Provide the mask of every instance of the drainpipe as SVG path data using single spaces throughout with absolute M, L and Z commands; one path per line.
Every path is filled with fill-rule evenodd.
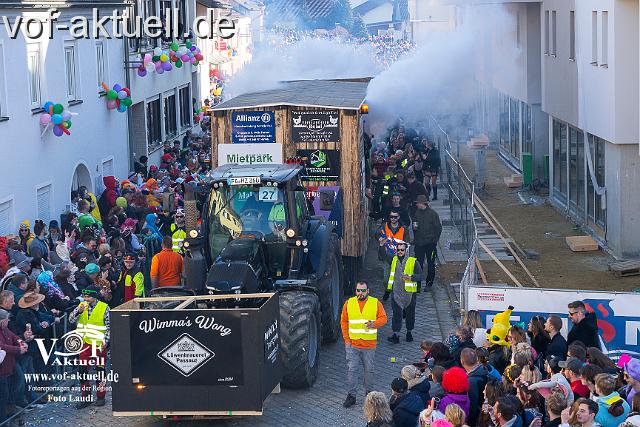
M 131 108 L 127 108 L 127 121 L 128 143 L 127 149 L 128 153 L 129 162 L 129 166 L 130 171 L 133 171 L 134 157 L 134 153 L 130 150 L 133 146 L 133 132 L 132 128 L 133 122 L 133 116 Z M 129 57 L 130 54 L 126 37 L 123 37 L 124 56 L 125 62 L 124 61 L 125 81 L 125 87 L 130 88 L 131 78 L 130 80 Z

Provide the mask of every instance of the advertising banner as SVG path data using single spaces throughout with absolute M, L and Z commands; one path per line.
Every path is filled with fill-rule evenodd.
M 468 309 L 480 310 L 484 326 L 491 325 L 494 314 L 504 311 L 510 304 L 515 307 L 511 317 L 511 323 L 520 322 L 527 324 L 534 315 L 556 315 L 563 319 L 563 328 L 562 333 L 565 337 L 572 324 L 568 319 L 568 304 L 573 301 L 582 300 L 590 311 L 595 311 L 598 319 L 599 334 L 604 351 L 614 358 L 624 353 L 638 356 L 638 341 L 640 326 L 640 293 L 627 293 L 529 288 L 469 286 Z
M 242 112 L 232 112 L 232 144 L 257 143 L 275 143 L 275 114 L 271 111 L 242 111 Z
M 279 164 L 283 163 L 282 144 L 218 144 L 218 166 L 230 163 L 251 165 L 254 164 L 268 164 L 272 163 Z
M 301 173 L 301 179 L 304 181 L 335 181 L 339 180 L 340 172 L 340 152 L 337 150 L 326 150 L 322 149 L 314 150 L 310 150 L 298 149 L 297 156 L 301 158 L 304 169 Z
M 305 111 L 299 110 L 292 110 L 292 139 L 294 143 L 340 142 L 340 124 L 339 119 L 340 115 L 338 110 L 309 110 Z
M 240 313 L 236 311 L 199 312 L 191 311 L 131 311 L 131 359 L 132 381 L 147 385 L 204 385 L 209 384 L 232 385 L 243 385 L 243 364 L 238 362 L 237 356 L 242 354 Z

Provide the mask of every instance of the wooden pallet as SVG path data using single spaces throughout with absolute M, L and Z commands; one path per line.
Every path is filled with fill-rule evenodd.
M 592 251 L 597 251 L 599 248 L 598 243 L 594 239 L 589 236 L 569 236 L 565 238 L 566 243 L 573 252 Z
M 626 261 L 622 261 L 609 264 L 609 270 L 613 272 L 616 276 L 621 277 L 625 277 L 637 275 L 640 275 L 640 260 L 628 260 Z

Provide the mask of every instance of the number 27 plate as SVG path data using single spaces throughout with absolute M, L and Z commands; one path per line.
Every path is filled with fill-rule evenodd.
M 233 177 L 229 178 L 229 185 L 243 185 L 260 184 L 260 177 Z

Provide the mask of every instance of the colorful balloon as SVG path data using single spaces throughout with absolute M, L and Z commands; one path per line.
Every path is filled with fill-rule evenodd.
M 127 93 L 123 90 L 119 90 L 117 94 L 118 99 L 123 99 L 127 97 L 128 96 Z M 114 87 L 115 89 L 115 86 Z
M 160 61 L 162 62 L 166 62 L 168 60 L 168 56 L 164 53 L 160 55 Z
M 169 62 L 164 62 L 162 65 L 164 71 L 171 71 L 172 67 L 171 63 Z
M 111 110 L 115 109 L 117 105 L 115 100 L 111 100 L 107 101 L 107 107 L 110 111 Z
M 155 56 L 160 56 L 162 53 L 162 49 L 159 47 L 155 47 L 157 48 L 154 48 L 153 52 Z
M 59 114 L 55 114 L 51 116 L 51 122 L 55 124 L 55 125 L 59 125 L 63 120 L 62 116 Z
M 123 89 L 122 88 L 119 83 L 118 85 L 117 83 L 113 86 L 113 90 L 117 91 L 115 92 L 119 92 Z
M 53 127 L 53 132 L 56 137 L 61 137 L 63 133 L 62 127 L 61 127 L 57 125 Z
M 189 56 L 187 54 L 183 54 L 185 55 L 182 55 L 181 60 L 184 62 L 188 62 L 189 60 Z
M 143 58 L 143 63 L 146 64 L 152 61 L 152 55 L 150 53 L 146 53 Z
M 179 47 L 178 44 L 179 43 L 174 42 L 173 41 L 170 45 L 171 50 L 173 51 L 177 51 Z
M 187 40 L 185 44 L 187 48 L 191 48 L 192 46 L 192 42 L 189 40 Z
M 132 99 L 130 98 L 126 98 L 121 101 L 121 104 L 123 104 L 128 107 L 132 105 Z
M 69 119 L 68 121 L 64 121 L 63 124 L 66 129 L 70 129 L 70 128 L 72 124 L 72 123 Z
M 118 108 L 118 111 L 122 113 L 126 112 L 127 108 L 125 105 L 121 104 Z
M 51 122 L 51 115 L 47 113 L 44 113 L 40 115 L 39 121 L 41 125 L 46 125 Z
M 158 69 L 157 67 L 156 70 L 157 74 L 163 74 L 165 70 L 164 70 L 161 65 Z
M 175 63 L 176 68 L 181 68 L 183 64 L 183 62 L 182 61 L 178 59 Z
M 63 112 L 64 108 L 65 107 L 61 104 L 55 104 L 53 108 L 53 112 L 56 114 L 60 114 Z
M 115 100 L 116 99 L 118 95 L 116 91 L 114 90 L 109 90 L 107 93 L 107 99 L 111 100 Z
M 145 77 L 147 74 L 147 70 L 144 68 L 140 69 L 140 67 L 137 71 L 137 75 L 140 77 Z
M 64 121 L 67 121 L 71 119 L 71 113 L 68 111 L 66 110 L 61 114 Z
M 47 113 L 50 109 L 50 108 L 54 106 L 55 105 L 51 102 L 49 101 L 44 104 L 43 108 Z

